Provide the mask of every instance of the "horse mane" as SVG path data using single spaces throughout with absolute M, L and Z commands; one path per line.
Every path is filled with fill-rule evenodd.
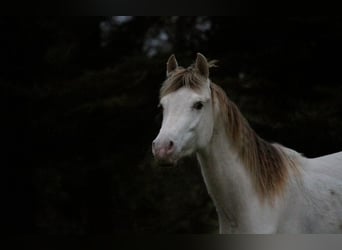
M 231 140 L 233 145 L 245 167 L 248 169 L 251 175 L 257 191 L 261 198 L 269 197 L 271 198 L 283 193 L 285 185 L 288 179 L 290 169 L 298 170 L 295 157 L 285 152 L 284 147 L 278 144 L 272 144 L 259 137 L 255 131 L 250 126 L 248 122 L 241 113 L 237 107 L 226 95 L 222 88 L 211 82 L 211 86 L 213 101 L 219 101 L 220 113 L 225 125 L 227 135 Z
M 262 199 L 266 197 L 271 198 L 283 193 L 291 169 L 296 170 L 296 160 L 294 156 L 287 153 L 281 145 L 277 144 L 272 144 L 259 137 L 256 133 L 250 126 L 248 122 L 241 113 L 238 108 L 227 96 L 222 88 L 212 82 L 210 84 L 213 103 L 217 101 L 220 109 L 219 111 L 225 125 L 226 133 L 244 165 L 250 173 L 258 194 Z M 160 90 L 160 98 L 181 88 L 184 87 L 197 91 L 201 88 L 206 80 L 197 70 L 193 64 L 187 68 L 179 67 L 165 80 Z M 208 67 L 215 67 L 216 60 L 208 62 Z

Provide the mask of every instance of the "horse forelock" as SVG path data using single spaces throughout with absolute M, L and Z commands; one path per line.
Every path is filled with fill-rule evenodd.
M 251 175 L 257 191 L 262 199 L 268 197 L 272 199 L 276 196 L 284 193 L 285 185 L 289 177 L 289 171 L 292 169 L 297 170 L 296 159 L 285 152 L 284 148 L 280 145 L 276 144 L 272 144 L 259 137 L 251 127 L 247 121 L 240 112 L 236 105 L 231 101 L 230 101 L 225 93 L 218 85 L 211 83 L 212 95 L 213 99 L 218 102 L 219 113 L 225 123 L 226 133 L 233 146 L 237 152 L 243 164 Z
M 176 91 L 182 87 L 190 88 L 191 89 L 198 92 L 207 81 L 209 79 L 207 79 L 199 73 L 198 68 L 197 70 L 193 63 L 192 65 L 191 65 L 187 68 L 179 67 L 173 72 L 170 75 L 164 82 L 160 90 L 160 98 L 161 98 L 166 95 Z M 216 67 L 216 60 L 213 60 L 208 62 L 208 68 L 215 67 Z

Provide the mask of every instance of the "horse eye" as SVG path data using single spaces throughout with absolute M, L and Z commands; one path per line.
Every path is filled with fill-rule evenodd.
M 193 106 L 194 109 L 198 110 L 202 109 L 203 105 L 203 103 L 201 102 L 196 102 Z

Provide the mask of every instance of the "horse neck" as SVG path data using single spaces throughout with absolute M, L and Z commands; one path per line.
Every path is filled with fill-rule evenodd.
M 250 177 L 247 172 L 238 154 L 231 143 L 227 138 L 225 125 L 222 119 L 218 118 L 217 117 L 212 138 L 207 147 L 197 152 L 197 157 L 200 164 L 203 177 L 209 193 L 213 200 L 218 212 L 219 217 L 226 217 L 223 218 L 239 225 L 243 224 L 244 217 L 252 204 L 259 203 L 257 196 Z M 249 219 L 245 218 L 246 222 Z M 256 198 L 255 202 L 252 200 Z

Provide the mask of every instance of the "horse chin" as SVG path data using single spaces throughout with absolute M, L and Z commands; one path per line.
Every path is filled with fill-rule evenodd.
M 160 166 L 163 167 L 173 167 L 177 166 L 178 162 L 179 162 L 183 159 L 192 155 L 194 150 L 193 150 L 189 148 L 180 152 L 176 152 L 168 157 L 164 158 L 155 158 L 156 163 Z

